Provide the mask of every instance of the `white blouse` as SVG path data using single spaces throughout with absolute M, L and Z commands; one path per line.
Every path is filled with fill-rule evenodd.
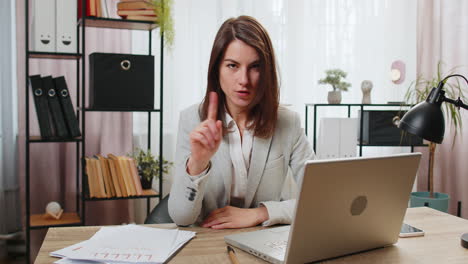
M 232 174 L 233 176 L 231 188 L 231 200 L 230 205 L 241 208 L 244 207 L 244 201 L 247 189 L 247 177 L 250 165 L 253 141 L 253 131 L 244 128 L 242 140 L 241 137 L 239 127 L 229 114 L 226 112 L 226 120 L 228 131 L 227 131 L 229 142 L 229 149 L 232 162 Z

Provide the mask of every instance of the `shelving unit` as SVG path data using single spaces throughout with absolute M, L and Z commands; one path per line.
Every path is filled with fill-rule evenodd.
M 111 28 L 118 29 L 141 30 L 150 31 L 158 27 L 158 25 L 147 21 L 126 20 L 110 18 L 90 17 L 85 17 L 85 19 L 79 19 L 79 25 L 85 25 L 88 27 Z
M 160 38 L 160 58 L 159 109 L 95 109 L 84 106 L 86 96 L 85 81 L 87 77 L 86 68 L 86 28 L 92 27 L 99 28 L 126 29 L 147 31 L 149 35 L 148 54 L 152 54 L 153 31 L 159 25 L 144 21 L 138 21 L 107 18 L 85 17 L 86 1 L 82 1 L 83 18 L 77 21 L 77 53 L 67 53 L 39 52 L 30 50 L 29 35 L 29 0 L 25 0 L 25 39 L 26 43 L 25 54 L 25 87 L 26 91 L 25 108 L 26 128 L 25 157 L 25 202 L 26 208 L 25 225 L 27 261 L 31 263 L 31 230 L 38 229 L 45 229 L 52 227 L 85 225 L 86 221 L 85 209 L 87 202 L 138 199 L 147 199 L 147 214 L 150 210 L 150 198 L 161 198 L 163 183 L 162 170 L 159 175 L 159 190 L 144 190 L 142 195 L 138 196 L 103 198 L 91 198 L 85 196 L 85 169 L 83 161 L 86 151 L 86 114 L 90 112 L 143 112 L 148 114 L 148 149 L 151 145 L 151 118 L 153 113 L 159 114 L 159 148 L 160 164 L 162 168 L 163 138 L 163 87 L 164 39 L 162 34 Z M 45 139 L 35 135 L 30 135 L 29 113 L 30 107 L 34 107 L 34 103 L 29 100 L 30 89 L 29 84 L 29 59 L 76 60 L 76 111 L 82 136 L 68 139 L 56 138 Z M 39 143 L 44 144 L 76 144 L 76 212 L 64 212 L 59 220 L 45 217 L 44 214 L 31 214 L 30 157 L 30 145 Z
M 359 142 L 358 144 L 359 148 L 359 156 L 362 156 L 363 142 L 363 114 L 365 110 L 376 107 L 385 108 L 388 110 L 388 108 L 393 108 L 393 110 L 400 110 L 404 111 L 409 109 L 413 105 L 407 104 L 312 104 L 308 103 L 310 104 L 305 104 L 305 134 L 308 135 L 308 131 L 309 107 L 313 107 L 313 146 L 314 152 L 316 151 L 317 127 L 317 113 L 319 107 L 347 107 L 347 117 L 350 118 L 352 109 L 357 109 L 356 108 L 360 110 L 359 118 L 360 122 L 359 125 L 360 129 Z M 423 144 L 424 145 L 399 145 L 402 146 L 406 146 L 411 147 L 411 152 L 413 152 L 415 146 L 428 146 Z
M 25 226 L 27 263 L 31 262 L 30 250 L 31 230 L 40 229 L 45 229 L 50 227 L 73 226 L 77 226 L 82 225 L 82 220 L 80 212 L 79 187 L 79 180 L 80 156 L 79 149 L 80 145 L 83 141 L 83 137 L 71 138 L 43 138 L 40 136 L 30 134 L 30 117 L 29 115 L 30 107 L 34 107 L 34 103 L 31 103 L 29 99 L 30 92 L 29 79 L 29 59 L 36 59 L 74 60 L 76 63 L 76 79 L 78 83 L 80 71 L 80 61 L 83 54 L 75 53 L 39 52 L 30 50 L 29 31 L 29 0 L 25 0 L 25 91 L 25 172 Z M 31 175 L 30 166 L 30 148 L 32 144 L 39 144 L 55 144 L 74 143 L 76 148 L 76 203 L 77 212 L 64 212 L 59 220 L 47 217 L 45 214 L 31 214 L 31 192 L 30 179 Z
M 60 219 L 55 219 L 47 218 L 43 215 L 31 215 L 31 222 L 35 223 L 36 224 L 30 228 L 32 229 L 39 229 L 53 227 L 71 226 L 76 225 L 76 224 L 82 222 L 78 213 L 63 213 Z
M 86 34 L 85 30 L 89 27 L 119 29 L 124 29 L 148 31 L 149 36 L 148 55 L 152 55 L 152 38 L 153 30 L 159 27 L 158 25 L 145 21 L 141 21 L 125 20 L 108 18 L 86 17 L 83 15 L 84 19 L 80 19 L 78 25 L 81 29 L 82 41 L 82 53 L 86 55 L 86 49 L 85 40 Z M 125 109 L 101 108 L 97 109 L 88 107 L 80 107 L 79 109 L 84 125 L 86 118 L 86 113 L 91 112 L 144 112 L 148 114 L 148 144 L 147 148 L 149 149 L 151 145 L 151 113 L 160 113 L 159 123 L 160 133 L 159 144 L 159 155 L 161 158 L 163 151 L 162 147 L 163 145 L 162 131 L 163 119 L 163 71 L 164 39 L 161 35 L 160 42 L 160 90 L 159 88 L 160 96 L 159 109 Z M 149 215 L 150 209 L 150 198 L 162 198 L 162 171 L 160 171 L 159 180 L 159 192 L 152 190 L 143 190 L 144 195 L 124 197 L 100 198 L 94 198 L 86 197 L 82 191 L 83 211 L 83 224 L 85 224 L 85 214 L 86 202 L 137 199 L 147 199 L 147 212 Z M 84 84 L 86 79 L 85 64 L 86 59 L 83 55 L 82 60 L 82 82 L 83 86 L 82 93 L 82 102 L 85 102 L 86 94 Z M 86 144 L 85 127 L 83 127 L 83 136 L 82 153 L 86 153 Z M 85 186 L 84 164 L 82 170 L 82 186 Z M 162 159 L 160 159 L 160 165 L 162 168 Z M 87 10 L 83 4 L 83 10 Z
M 56 53 L 42 52 L 38 52 L 30 51 L 29 54 L 29 58 L 48 59 L 71 59 L 71 60 L 75 59 L 80 59 L 82 56 L 82 54 L 74 53 Z

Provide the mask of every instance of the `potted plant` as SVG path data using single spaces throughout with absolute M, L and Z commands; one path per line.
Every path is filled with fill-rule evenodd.
M 449 195 L 444 193 L 434 192 L 434 188 L 433 171 L 436 147 L 436 143 L 433 142 L 429 142 L 429 153 L 428 176 L 428 192 L 414 192 L 411 194 L 410 207 L 426 206 L 446 212 L 448 211 Z M 411 104 L 416 104 L 425 100 L 428 96 L 432 88 L 437 86 L 442 79 L 447 76 L 453 74 L 458 67 L 453 68 L 445 74 L 442 73 L 442 67 L 443 63 L 439 62 L 437 66 L 437 75 L 430 79 L 419 77 L 410 85 L 405 95 L 405 101 Z M 454 139 L 457 137 L 458 132 L 462 127 L 462 121 L 460 113 L 454 104 L 445 103 L 442 108 L 446 119 L 448 119 L 454 130 Z M 444 86 L 444 90 L 448 98 L 458 98 L 465 99 L 463 92 L 458 79 L 456 79 L 456 82 L 452 83 L 447 82 Z M 453 148 L 455 140 L 453 142 L 452 146 Z
M 343 79 L 341 78 L 345 79 L 347 75 L 347 73 L 339 69 L 328 69 L 330 70 L 326 70 L 326 77 L 322 79 L 320 79 L 318 83 L 321 84 L 329 84 L 333 87 L 333 91 L 328 92 L 328 103 L 331 104 L 337 104 L 341 103 L 341 91 L 347 91 L 351 84 L 341 80 Z
M 144 189 L 151 189 L 153 179 L 159 175 L 160 171 L 160 157 L 157 158 L 152 154 L 150 149 L 146 150 L 138 149 L 134 152 L 130 156 L 135 159 L 143 190 Z M 163 174 L 169 173 L 169 170 L 173 163 L 163 159 L 162 164 L 162 170 Z

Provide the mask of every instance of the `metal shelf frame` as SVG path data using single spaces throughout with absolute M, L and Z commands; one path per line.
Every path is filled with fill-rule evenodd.
M 148 124 L 147 149 L 150 149 L 151 143 L 151 113 L 159 113 L 159 146 L 160 168 L 163 164 L 163 84 L 164 78 L 163 74 L 164 70 L 164 34 L 161 34 L 160 41 L 160 81 L 159 88 L 160 96 L 159 109 L 97 109 L 89 108 L 84 105 L 86 94 L 85 84 L 86 76 L 86 58 L 84 54 L 86 54 L 86 28 L 91 27 L 119 29 L 142 30 L 148 32 L 148 55 L 152 55 L 152 48 L 153 40 L 152 35 L 154 29 L 158 28 L 158 25 L 147 21 L 137 21 L 108 18 L 90 17 L 86 17 L 85 13 L 86 7 L 86 1 L 82 1 L 82 13 L 81 17 L 86 19 L 79 19 L 78 26 L 78 30 L 81 30 L 81 54 L 83 54 L 81 59 L 82 73 L 82 87 L 81 100 L 84 104 L 77 106 L 83 111 L 79 111 L 82 119 L 82 133 L 83 143 L 81 146 L 82 157 L 84 157 L 86 150 L 86 126 L 85 128 L 86 113 L 91 112 L 148 112 Z M 136 199 L 147 198 L 147 212 L 149 215 L 150 209 L 150 198 L 162 198 L 163 190 L 163 171 L 160 169 L 159 182 L 159 191 L 156 195 L 124 197 L 104 198 L 87 198 L 83 195 L 85 183 L 85 171 L 84 162 L 82 162 L 81 181 L 82 190 L 81 192 L 83 225 L 86 225 L 86 201 L 94 201 L 132 199 Z
M 352 108 L 358 108 L 360 111 L 360 122 L 359 127 L 362 129 L 359 129 L 360 133 L 359 138 L 359 156 L 362 156 L 362 150 L 364 145 L 362 141 L 363 139 L 363 114 L 365 110 L 371 107 L 390 107 L 394 108 L 399 107 L 399 110 L 405 111 L 414 105 L 408 104 L 318 104 L 307 103 L 305 106 L 305 131 L 306 137 L 308 134 L 308 128 L 309 108 L 312 107 L 313 109 L 313 149 L 316 153 L 317 127 L 317 112 L 319 107 L 347 107 L 347 117 L 350 118 Z M 404 146 L 398 147 L 410 147 L 412 153 L 415 146 L 428 146 L 426 145 L 414 145 Z
M 86 221 L 85 214 L 86 202 L 137 199 L 147 199 L 147 215 L 150 211 L 150 198 L 162 198 L 163 190 L 163 171 L 159 170 L 159 191 L 146 192 L 143 196 L 100 198 L 86 198 L 84 192 L 85 167 L 82 161 L 86 152 L 86 129 L 85 125 L 86 113 L 93 112 L 146 112 L 148 116 L 148 150 L 151 145 L 151 113 L 159 114 L 159 147 L 160 167 L 163 167 L 163 121 L 164 45 L 164 33 L 160 38 L 160 81 L 159 85 L 160 99 L 158 109 L 94 109 L 85 107 L 86 92 L 85 87 L 86 74 L 85 70 L 86 60 L 86 27 L 139 30 L 147 31 L 149 35 L 148 56 L 152 54 L 152 34 L 154 29 L 159 28 L 159 25 L 146 21 L 139 21 L 93 17 L 85 17 L 86 1 L 82 1 L 82 16 L 86 19 L 77 19 L 76 37 L 77 53 L 41 52 L 30 50 L 29 27 L 29 0 L 25 0 L 25 6 L 25 113 L 25 213 L 25 227 L 27 263 L 31 263 L 31 230 L 63 226 L 74 226 L 85 225 Z M 43 59 L 76 60 L 76 112 L 82 135 L 76 138 L 43 138 L 39 136 L 30 134 L 30 99 L 29 75 L 30 59 Z M 39 143 L 44 144 L 76 144 L 76 212 L 65 213 L 68 218 L 61 222 L 57 221 L 49 221 L 42 219 L 42 215 L 31 214 L 31 190 L 30 145 Z M 82 37 L 80 40 L 80 32 Z

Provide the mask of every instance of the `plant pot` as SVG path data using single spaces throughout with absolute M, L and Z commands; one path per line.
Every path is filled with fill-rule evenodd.
M 434 209 L 444 212 L 447 212 L 450 199 L 450 197 L 448 194 L 435 192 L 434 194 L 434 198 L 429 198 L 429 192 L 413 192 L 411 193 L 410 202 L 410 207 L 418 207 L 427 206 Z
M 340 104 L 342 99 L 341 92 L 342 91 L 332 91 L 328 92 L 328 103 L 331 104 Z
M 147 189 L 151 189 L 152 187 L 153 176 L 149 181 L 147 178 L 143 177 L 141 177 L 141 181 L 142 189 L 147 190 Z

